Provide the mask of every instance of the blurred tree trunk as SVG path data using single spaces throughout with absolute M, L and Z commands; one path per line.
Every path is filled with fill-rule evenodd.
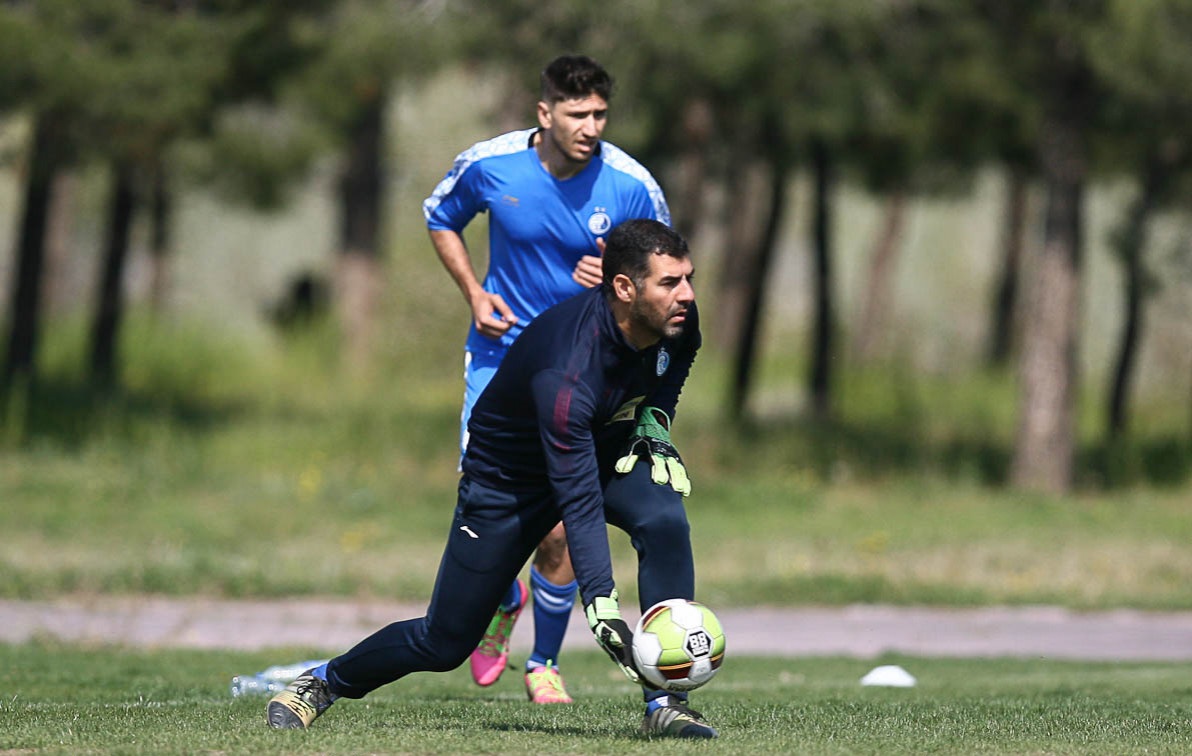
M 91 385 L 101 389 L 111 388 L 116 382 L 117 361 L 116 356 L 119 332 L 124 310 L 123 281 L 130 242 L 132 219 L 135 205 L 134 172 L 130 164 L 121 160 L 114 168 L 108 208 L 105 250 L 92 330 L 90 361 Z
M 153 170 L 151 192 L 149 204 L 150 216 L 150 244 L 149 248 L 151 269 L 149 298 L 151 308 L 154 314 L 159 316 L 164 312 L 169 291 L 170 279 L 170 252 L 172 243 L 173 197 L 163 159 L 159 158 L 155 163 Z
M 1017 318 L 1020 272 L 1025 236 L 1028 195 L 1028 179 L 1025 171 L 1017 167 L 1008 167 L 1006 174 L 1005 216 L 1002 228 L 1000 270 L 993 300 L 988 340 L 987 363 L 992 368 L 1002 368 L 1008 363 L 1017 340 Z
M 898 256 L 900 252 L 907 207 L 907 195 L 904 189 L 899 188 L 888 194 L 884 204 L 884 219 L 875 244 L 868 268 L 868 278 L 862 302 L 854 346 L 855 357 L 863 364 L 872 361 L 878 354 L 885 329 L 883 325 L 889 323 L 894 273 Z
M 1011 482 L 1017 487 L 1060 494 L 1068 491 L 1073 483 L 1075 448 L 1075 409 L 1078 380 L 1078 340 L 1083 201 L 1087 164 L 1086 149 L 1082 132 L 1084 81 L 1063 81 L 1058 111 L 1045 124 L 1041 137 L 1040 154 L 1048 198 L 1044 242 L 1023 337 L 1020 371 L 1020 398 L 1017 436 L 1011 468 Z
M 71 284 L 74 267 L 71 263 L 71 256 L 80 180 L 77 174 L 70 170 L 60 170 L 55 176 L 51 190 L 51 199 L 48 211 L 45 242 L 45 257 L 43 275 L 44 285 L 44 311 L 51 319 L 54 315 L 69 313 L 78 303 Z
M 39 333 L 40 305 L 45 248 L 47 217 L 52 195 L 51 188 L 61 160 L 61 144 L 54 114 L 44 114 L 34 122 L 32 141 L 25 178 L 24 203 L 19 232 L 11 298 L 7 352 L 0 387 L 5 393 L 16 384 L 25 384 L 35 379 L 35 364 Z
M 709 329 L 720 346 L 727 353 L 736 353 L 738 349 L 737 340 L 741 335 L 750 295 L 748 272 L 757 265 L 752 258 L 760 248 L 761 231 L 764 220 L 764 199 L 766 195 L 767 167 L 758 161 L 747 157 L 747 152 L 741 151 L 731 160 L 725 183 L 727 200 L 723 210 L 726 217 L 723 254 L 716 298 L 716 306 L 719 316 L 709 323 Z
M 1146 299 L 1151 288 L 1143 258 L 1148 236 L 1148 225 L 1167 180 L 1167 167 L 1156 154 L 1149 159 L 1143 173 L 1140 194 L 1130 208 L 1115 245 L 1118 258 L 1123 268 L 1124 320 L 1110 387 L 1107 411 L 1107 441 L 1111 444 L 1120 440 L 1127 432 L 1129 395 L 1137 362 L 1137 355 L 1143 329 Z
M 386 99 L 379 82 L 367 97 L 355 122 L 350 127 L 347 161 L 339 186 L 341 224 L 337 279 L 341 326 L 344 330 L 347 363 L 354 369 L 362 369 L 370 362 L 374 344 L 378 303 L 382 287 L 380 235 L 383 165 L 383 136 Z
M 778 235 L 784 219 L 790 174 L 789 167 L 785 161 L 777 160 L 770 167 L 768 199 L 764 229 L 754 251 L 749 254 L 742 268 L 744 306 L 738 335 L 735 340 L 733 380 L 730 401 L 730 412 L 734 422 L 743 419 L 750 392 L 767 286 L 770 281 Z
M 499 133 L 537 127 L 536 104 L 539 94 L 538 86 L 527 88 L 521 77 L 514 75 L 509 71 L 499 77 L 497 85 L 502 89 L 494 119 Z
M 831 362 L 833 358 L 834 306 L 831 249 L 831 234 L 833 218 L 834 166 L 828 145 L 820 138 L 811 142 L 811 160 L 814 174 L 813 253 L 813 288 L 814 308 L 813 341 L 809 381 L 811 408 L 814 415 L 821 419 L 829 418 L 832 411 L 831 380 Z
M 689 100 L 685 107 L 681 122 L 681 149 L 677 161 L 676 191 L 672 195 L 671 209 L 673 226 L 688 240 L 693 238 L 704 215 L 707 182 L 709 145 L 714 129 L 714 118 L 712 106 L 706 99 L 697 97 Z

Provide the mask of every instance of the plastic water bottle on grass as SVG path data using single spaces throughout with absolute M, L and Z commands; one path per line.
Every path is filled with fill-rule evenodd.
M 237 675 L 233 677 L 230 686 L 230 691 L 232 696 L 273 694 L 284 690 L 286 686 L 304 672 L 312 668 L 325 664 L 328 660 L 308 660 L 286 665 L 276 665 L 254 674 Z
M 257 674 L 246 674 L 233 676 L 230 686 L 231 696 L 236 697 L 250 695 L 263 695 L 276 693 L 284 689 L 287 683 L 266 679 L 263 675 Z

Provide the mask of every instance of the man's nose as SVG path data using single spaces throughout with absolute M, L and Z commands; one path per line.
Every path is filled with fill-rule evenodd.
M 684 278 L 677 289 L 676 296 L 679 302 L 688 303 L 695 301 L 695 295 L 694 288 L 689 279 Z

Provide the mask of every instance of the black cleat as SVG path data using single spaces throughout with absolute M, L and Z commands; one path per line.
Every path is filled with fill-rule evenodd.
M 276 729 L 305 729 L 334 702 L 327 682 L 315 677 L 308 670 L 288 685 L 286 689 L 274 696 L 270 701 L 267 708 L 267 722 L 270 727 Z
M 657 709 L 645 716 L 640 731 L 643 735 L 664 737 L 709 739 L 718 737 L 718 732 L 704 721 L 700 713 L 689 708 L 684 703 L 676 702 Z

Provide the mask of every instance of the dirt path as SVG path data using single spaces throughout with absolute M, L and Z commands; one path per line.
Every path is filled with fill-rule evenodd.
M 952 609 L 901 608 L 861 605 L 840 608 L 740 609 L 719 612 L 732 653 L 803 656 L 836 655 L 872 658 L 888 651 L 928 656 L 1005 656 L 1100 660 L 1192 660 L 1192 613 L 1121 611 L 1079 613 L 1051 607 Z M 257 649 L 273 647 L 308 647 L 333 652 L 344 649 L 388 622 L 421 615 L 422 605 L 336 600 L 225 601 L 206 599 L 129 598 L 100 597 L 31 602 L 0 600 L 0 642 L 17 643 L 40 637 L 72 642 L 158 647 Z M 592 643 L 579 612 L 574 612 L 565 647 L 589 649 Z M 514 653 L 528 651 L 532 639 L 528 626 L 520 626 L 513 639 Z

